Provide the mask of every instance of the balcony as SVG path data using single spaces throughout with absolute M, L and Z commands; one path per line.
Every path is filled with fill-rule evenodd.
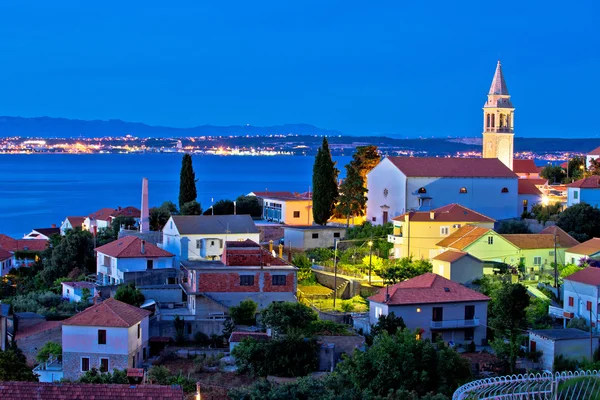
M 462 328 L 479 327 L 479 321 L 478 317 L 473 319 L 465 320 L 464 319 L 460 320 L 451 320 L 435 321 L 431 321 L 430 325 L 431 329 L 455 329 Z
M 549 306 L 549 309 L 548 314 L 553 317 L 558 318 L 564 318 L 564 313 L 563 309 L 559 307 Z
M 390 235 L 392 234 L 388 235 L 387 240 L 390 243 L 399 245 L 403 245 L 404 243 L 404 239 L 402 235 L 403 234 L 397 235 Z

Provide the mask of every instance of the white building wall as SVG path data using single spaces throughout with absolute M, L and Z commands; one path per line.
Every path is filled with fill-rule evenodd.
M 529 350 L 531 350 L 531 341 L 535 341 L 536 351 L 541 351 L 542 353 L 540 360 L 543 369 L 551 371 L 553 370 L 553 365 L 555 354 L 555 342 L 549 339 L 542 337 L 530 332 L 529 337 Z
M 382 224 L 382 211 L 381 206 L 385 205 L 389 206 L 388 215 L 388 221 L 394 217 L 400 215 L 406 211 L 406 177 L 389 159 L 385 158 L 374 168 L 367 174 L 367 186 L 368 190 L 367 197 L 367 216 L 366 220 L 375 224 Z M 387 189 L 387 197 L 384 191 Z
M 149 318 L 145 317 L 140 323 L 141 327 L 141 334 L 139 339 L 137 336 L 137 331 L 138 329 L 136 324 L 128 329 L 128 355 L 135 351 L 139 349 L 148 342 L 149 336 Z
M 537 204 L 542 202 L 542 196 L 540 195 L 524 194 L 519 194 L 518 197 L 518 211 L 522 212 L 526 210 L 525 209 L 524 200 L 527 200 L 527 212 L 531 212 L 533 205 Z
M 591 301 L 592 322 L 596 323 L 598 319 L 598 287 L 564 279 L 564 285 L 563 308 L 565 312 L 573 313 L 577 317 L 583 318 L 590 322 L 590 312 L 587 308 L 587 302 Z M 573 305 L 569 306 L 569 298 L 573 298 Z
M 583 254 L 573 253 L 566 251 L 565 252 L 565 263 L 568 264 L 573 264 L 578 265 L 580 260 L 585 258 L 586 260 L 587 256 Z
M 83 326 L 78 326 L 62 325 L 62 340 L 63 352 L 108 354 L 125 355 L 129 354 L 128 347 L 128 328 L 101 327 Z M 107 331 L 106 338 L 106 344 L 102 345 L 98 344 L 98 329 L 104 329 Z
M 573 205 L 578 204 L 581 202 L 581 192 L 580 188 L 576 188 L 568 187 L 567 190 L 567 207 L 569 207 Z M 577 198 L 574 197 L 577 196 Z

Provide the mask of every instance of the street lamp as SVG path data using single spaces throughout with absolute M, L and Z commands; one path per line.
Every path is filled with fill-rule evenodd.
M 369 285 L 371 285 L 371 280 L 372 262 L 372 249 L 373 243 L 372 239 L 368 242 L 369 250 Z

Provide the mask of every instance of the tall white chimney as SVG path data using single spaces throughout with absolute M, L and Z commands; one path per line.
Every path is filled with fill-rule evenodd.
M 148 179 L 143 177 L 142 184 L 142 195 L 141 208 L 140 233 L 146 233 L 150 231 L 149 222 L 149 218 L 148 195 Z

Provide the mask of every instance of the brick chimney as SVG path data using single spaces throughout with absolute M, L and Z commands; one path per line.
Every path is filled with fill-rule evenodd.
M 141 254 L 145 254 L 145 244 L 146 244 L 145 240 L 142 240 L 141 243 Z
M 150 231 L 149 223 L 148 188 L 148 179 L 143 177 L 142 184 L 142 195 L 141 206 L 140 233 L 146 233 Z
M 435 213 L 432 211 L 430 211 L 430 219 L 433 220 L 435 219 Z
M 56 224 L 51 224 L 52 229 L 53 228 L 56 228 Z

